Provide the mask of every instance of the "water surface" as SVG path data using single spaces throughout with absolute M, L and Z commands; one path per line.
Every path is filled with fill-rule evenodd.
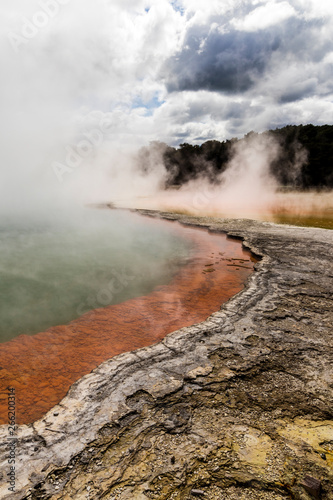
M 156 285 L 169 282 L 191 253 L 191 244 L 170 226 L 154 224 L 135 214 L 118 211 L 90 209 L 86 208 L 70 212 L 66 217 L 49 216 L 41 219 L 9 220 L 0 222 L 0 343 L 22 334 L 35 334 L 52 326 L 69 322 L 92 309 L 122 302 L 128 299 L 151 292 Z

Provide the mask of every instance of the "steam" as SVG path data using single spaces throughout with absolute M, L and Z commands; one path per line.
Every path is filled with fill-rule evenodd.
M 0 55 L 5 70 L 0 81 L 1 110 L 0 123 L 0 214 L 13 214 L 19 217 L 30 214 L 69 212 L 73 206 L 94 202 L 108 201 L 122 192 L 123 197 L 131 197 L 143 190 L 150 195 L 158 180 L 153 177 L 149 180 L 133 175 L 132 156 L 138 148 L 153 138 L 154 130 L 140 108 L 132 106 L 133 100 L 140 98 L 144 103 L 155 97 L 161 86 L 153 82 L 152 73 L 158 71 L 160 55 L 164 50 L 166 58 L 173 47 L 165 45 L 163 37 L 151 44 L 146 23 L 163 23 L 163 33 L 171 41 L 179 17 L 168 2 L 163 2 L 148 15 L 145 11 L 146 2 L 126 1 L 129 11 L 124 10 L 124 2 L 114 1 L 111 6 L 103 0 L 97 0 L 93 3 L 86 0 L 42 0 L 35 2 L 17 0 L 14 5 L 7 2 L 0 7 L 1 20 L 0 30 L 4 43 L 1 44 Z M 139 38 L 131 37 L 129 33 L 136 33 Z
M 216 202 L 219 209 L 232 210 L 247 210 L 252 213 L 255 210 L 261 210 L 271 202 L 272 196 L 275 192 L 277 187 L 277 183 L 270 172 L 270 167 L 272 163 L 279 155 L 280 151 L 280 147 L 276 140 L 268 134 L 258 135 L 254 134 L 244 138 L 233 146 L 232 157 L 227 169 L 220 177 L 220 188 Z
M 201 168 L 202 174 L 197 178 L 188 182 L 178 189 L 174 189 L 158 192 L 154 198 L 145 200 L 145 206 L 158 207 L 167 210 L 176 210 L 198 215 L 220 215 L 249 216 L 259 212 L 271 210 L 273 200 L 278 188 L 277 182 L 271 173 L 270 166 L 279 157 L 281 150 L 280 145 L 274 137 L 268 133 L 259 135 L 252 133 L 240 141 L 235 141 L 232 147 L 231 158 L 224 172 L 214 177 L 209 162 L 202 162 Z M 147 153 L 139 158 L 140 170 L 150 173 L 151 169 L 151 157 Z M 161 156 L 164 150 L 155 146 L 154 151 Z M 160 164 L 161 160 L 156 159 L 156 164 Z M 142 168 L 142 164 L 147 165 L 146 169 Z
M 283 148 L 273 134 L 267 132 L 262 134 L 251 133 L 233 144 L 229 162 L 225 171 L 218 175 L 213 176 L 213 169 L 208 162 L 202 161 L 201 166 L 202 173 L 199 177 L 189 181 L 179 188 L 157 190 L 154 195 L 149 195 L 133 198 L 130 202 L 132 207 L 159 209 L 169 211 L 174 211 L 196 215 L 206 215 L 249 218 L 266 218 L 271 219 L 278 215 L 332 217 L 333 211 L 331 192 L 295 192 L 281 187 L 272 172 L 278 163 L 283 161 L 284 155 Z M 145 148 L 135 159 L 137 167 L 137 175 L 144 175 L 149 177 L 152 173 L 160 172 L 160 182 L 154 181 L 154 188 L 168 181 L 162 159 L 165 149 L 162 144 L 154 143 L 149 149 Z M 288 177 L 294 186 L 300 176 L 301 168 L 307 160 L 307 151 L 296 141 L 294 145 L 294 162 L 288 161 Z M 158 167 L 155 172 L 154 166 Z
M 174 53 L 181 15 L 173 9 L 169 2 L 161 1 L 146 12 L 146 2 L 127 0 L 128 11 L 124 11 L 124 2 L 114 1 L 111 6 L 102 0 L 41 0 L 38 4 L 17 0 L 14 6 L 8 3 L 0 7 L 1 20 L 0 33 L 6 40 L 0 49 L 4 70 L 0 83 L 1 106 L 0 127 L 0 215 L 12 214 L 21 217 L 33 214 L 39 216 L 47 214 L 67 216 L 72 208 L 91 203 L 113 203 L 125 207 L 145 207 L 184 211 L 198 215 L 212 214 L 250 217 L 255 212 L 273 213 L 281 207 L 301 208 L 298 202 L 285 204 L 270 171 L 270 166 L 280 154 L 280 146 L 270 134 L 252 134 L 234 144 L 231 158 L 227 170 L 215 179 L 208 175 L 210 164 L 201 164 L 203 175 L 178 189 L 163 189 L 168 183 L 168 175 L 163 162 L 164 146 L 158 143 L 138 157 L 138 149 L 158 137 L 164 138 L 164 114 L 155 119 L 146 115 L 147 108 L 133 105 L 136 99 L 145 103 L 153 99 L 163 99 L 163 85 L 157 80 L 161 64 Z M 306 159 L 306 152 L 298 147 L 295 163 L 290 166 L 291 176 L 297 177 L 300 167 Z M 163 35 L 156 29 L 163 26 Z

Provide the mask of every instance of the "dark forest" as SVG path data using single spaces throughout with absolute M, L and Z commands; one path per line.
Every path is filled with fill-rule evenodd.
M 281 186 L 296 189 L 328 189 L 333 188 L 333 125 L 316 126 L 309 124 L 307 125 L 289 125 L 279 129 L 271 130 L 258 134 L 252 131 L 241 139 L 235 138 L 226 141 L 210 140 L 200 145 L 182 144 L 177 148 L 171 147 L 164 143 L 153 142 L 147 147 L 141 148 L 138 157 L 141 169 L 148 173 L 153 167 L 153 152 L 160 151 L 162 155 L 162 161 L 168 173 L 165 188 L 182 185 L 191 180 L 205 177 L 213 183 L 218 179 L 219 175 L 225 171 L 232 156 L 235 145 L 254 137 L 264 135 L 275 138 L 279 145 L 279 154 L 271 163 L 269 168 L 272 174 Z

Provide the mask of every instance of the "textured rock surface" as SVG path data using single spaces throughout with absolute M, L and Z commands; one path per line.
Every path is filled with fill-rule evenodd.
M 171 333 L 159 344 L 113 358 L 74 384 L 65 399 L 41 420 L 32 425 L 19 427 L 17 434 L 16 493 L 8 493 L 6 449 L 8 431 L 6 427 L 1 428 L 1 483 L 0 498 L 27 499 L 178 499 L 202 498 L 211 499 L 333 499 L 333 315 L 332 308 L 333 270 L 333 231 L 276 225 L 245 220 L 223 220 L 161 214 L 188 224 L 202 225 L 244 239 L 244 244 L 262 258 L 243 290 L 203 323 Z

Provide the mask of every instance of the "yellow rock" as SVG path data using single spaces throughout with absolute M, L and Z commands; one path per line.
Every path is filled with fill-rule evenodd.
M 333 468 L 333 452 L 331 446 L 325 445 L 325 443 L 333 443 L 333 421 L 322 421 L 318 422 L 297 418 L 292 422 L 287 424 L 283 423 L 279 429 L 278 427 L 278 433 L 285 438 L 298 444 L 306 443 L 312 447 L 317 453 L 325 453 L 327 465 L 331 468 Z

